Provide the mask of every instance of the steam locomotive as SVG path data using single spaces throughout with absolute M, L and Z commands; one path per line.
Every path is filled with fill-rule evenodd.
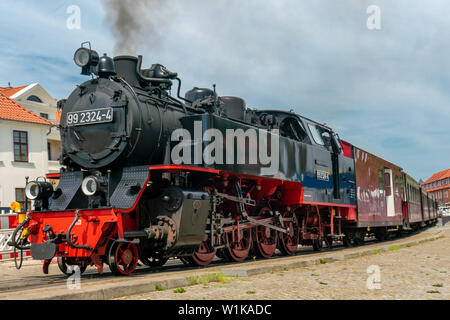
M 59 128 L 62 142 L 61 167 L 58 186 L 54 188 L 48 181 L 39 180 L 28 182 L 25 195 L 35 204 L 17 228 L 10 244 L 21 250 L 30 248 L 33 259 L 42 260 L 44 273 L 48 273 L 48 266 L 56 256 L 61 272 L 70 273 L 74 265 L 84 271 L 88 265 L 95 265 L 101 274 L 106 263 L 114 274 L 127 275 L 135 271 L 139 260 L 147 266 L 162 266 L 173 256 L 188 264 L 206 267 L 216 257 L 229 261 L 240 262 L 252 256 L 271 258 L 277 249 L 284 255 L 294 255 L 299 245 L 311 246 L 318 251 L 338 240 L 347 245 L 360 243 L 368 234 L 383 239 L 390 234 L 434 223 L 437 218 L 436 205 L 412 178 L 399 167 L 344 141 L 328 126 L 291 112 L 247 108 L 244 100 L 237 97 L 219 96 L 215 89 L 194 88 L 181 97 L 181 79 L 159 63 L 142 70 L 142 56 L 100 56 L 85 43 L 75 52 L 74 61 L 90 79 L 77 87 L 67 99 L 57 103 L 62 112 Z M 178 84 L 176 98 L 171 95 L 174 83 Z

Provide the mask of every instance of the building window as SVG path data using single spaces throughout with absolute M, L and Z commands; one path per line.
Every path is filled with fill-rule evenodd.
M 32 95 L 28 97 L 27 100 L 30 101 L 36 102 L 38 103 L 42 103 L 42 100 L 38 97 L 34 95 Z
M 28 162 L 28 133 L 23 131 L 13 131 L 13 135 L 14 155 L 14 161 L 17 162 Z
M 43 119 L 44 118 L 48 120 L 49 115 L 46 113 L 40 113 L 40 115 Z
M 16 201 L 20 204 L 22 210 L 26 209 L 25 208 L 25 189 L 23 188 L 16 188 L 15 191 L 15 197 Z M 32 201 L 28 200 L 28 209 L 32 208 L 31 207 L 31 202 Z

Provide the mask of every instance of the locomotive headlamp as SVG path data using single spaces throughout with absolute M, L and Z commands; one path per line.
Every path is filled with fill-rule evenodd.
M 105 191 L 107 187 L 107 183 L 103 177 L 93 176 L 88 176 L 83 180 L 81 188 L 82 188 L 82 192 L 87 196 L 92 196 L 97 195 Z
M 53 193 L 53 186 L 49 183 L 45 181 L 32 181 L 27 184 L 25 188 L 25 194 L 28 199 L 33 200 L 37 200 L 48 199 Z
M 93 50 L 90 49 L 90 42 L 89 44 L 89 48 L 83 47 L 84 43 L 83 43 L 81 48 L 80 48 L 75 52 L 74 57 L 74 61 L 76 65 L 82 68 L 82 72 L 81 74 L 85 75 L 89 75 L 90 73 L 94 73 L 95 69 L 94 69 L 98 64 L 99 60 L 99 56 L 97 52 Z

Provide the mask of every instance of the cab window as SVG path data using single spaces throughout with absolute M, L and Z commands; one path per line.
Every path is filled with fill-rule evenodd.
M 307 143 L 311 143 L 309 137 L 300 122 L 296 119 L 292 117 L 290 117 L 283 120 L 280 126 L 280 134 L 285 137 L 301 142 Z
M 308 124 L 308 126 L 310 130 L 314 141 L 318 144 L 323 146 L 325 145 L 323 140 L 321 134 L 316 125 L 312 124 Z

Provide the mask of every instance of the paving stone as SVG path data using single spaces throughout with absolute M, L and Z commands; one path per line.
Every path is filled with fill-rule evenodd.
M 300 299 L 370 300 L 389 299 L 405 299 L 409 300 L 424 299 L 450 299 L 450 252 L 449 248 L 450 230 L 446 230 L 443 237 L 433 241 L 427 241 L 417 245 L 402 248 L 397 250 L 388 250 L 392 245 L 377 247 L 380 251 L 376 254 L 363 249 L 364 255 L 350 253 L 336 254 L 328 257 L 338 261 L 331 263 L 308 265 L 304 262 L 299 267 L 274 270 L 268 273 L 235 279 L 230 282 L 191 286 L 186 288 L 186 293 L 176 294 L 171 291 L 150 293 L 119 298 L 143 300 L 150 299 L 200 300 L 204 299 L 257 300 L 273 299 L 277 300 Z M 380 289 L 369 289 L 367 283 L 376 268 L 380 271 Z M 234 269 L 229 271 L 230 275 L 240 270 Z M 344 256 L 346 260 L 336 259 Z M 308 259 L 310 263 L 314 260 Z
M 0 299 L 119 299 L 240 299 L 404 299 L 449 299 L 450 254 L 448 247 L 450 227 L 427 229 L 421 233 L 391 242 L 369 244 L 363 247 L 347 248 L 335 248 L 336 253 L 326 252 L 302 254 L 292 257 L 279 257 L 275 259 L 250 261 L 240 265 L 219 265 L 208 268 L 191 270 L 187 269 L 174 272 L 141 273 L 132 277 L 104 278 L 98 277 L 96 281 L 83 282 L 83 290 L 67 290 L 64 276 L 49 287 L 49 279 L 42 274 L 40 261 L 25 261 L 23 270 L 16 271 L 12 262 L 0 264 L 0 276 L 5 292 L 0 294 Z M 381 278 L 381 290 L 371 290 L 367 288 L 368 266 L 379 266 Z M 193 276 L 197 277 L 223 272 L 230 274 L 214 282 L 191 286 Z M 25 286 L 28 280 L 47 287 L 10 292 L 8 286 L 19 288 Z M 173 290 L 155 291 L 158 283 L 167 289 L 186 288 L 186 294 L 174 294 Z M 60 273 L 56 266 L 51 264 L 50 274 Z M 436 240 L 417 244 L 423 238 Z M 398 250 L 389 250 L 393 245 L 403 247 Z M 361 256 L 361 251 L 367 254 Z
M 248 275 L 247 270 L 237 269 L 223 269 L 222 272 L 224 276 L 235 277 L 248 277 Z

